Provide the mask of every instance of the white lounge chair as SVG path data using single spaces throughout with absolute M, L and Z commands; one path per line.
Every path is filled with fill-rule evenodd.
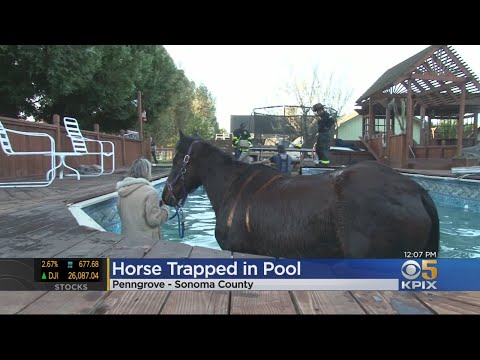
M 462 178 L 469 176 L 474 176 L 472 175 L 480 176 L 480 166 L 472 166 L 468 167 L 455 167 L 451 168 L 451 173 Z
M 45 133 L 29 132 L 18 131 L 5 128 L 0 121 L 0 142 L 3 152 L 8 156 L 36 156 L 41 155 L 49 157 L 50 169 L 46 172 L 46 181 L 22 181 L 0 182 L 0 188 L 15 187 L 44 187 L 50 185 L 56 177 L 55 154 L 55 142 L 52 136 Z M 34 151 L 15 151 L 12 147 L 8 134 L 8 133 L 12 133 L 26 136 L 41 137 L 47 137 L 50 141 L 50 150 Z
M 469 166 L 465 167 L 453 167 L 451 170 L 452 173 L 462 178 L 464 177 L 476 175 L 476 176 L 480 176 L 480 166 Z M 463 148 L 463 155 L 466 157 L 468 165 L 469 160 L 473 160 L 473 163 L 479 163 L 480 159 L 480 144 L 472 147 Z
M 71 156 L 79 156 L 100 155 L 100 169 L 99 173 L 93 174 L 82 174 L 81 176 L 99 176 L 103 174 L 112 174 L 115 170 L 115 150 L 113 142 L 109 141 L 103 141 L 87 138 L 83 136 L 79 128 L 78 121 L 74 118 L 68 117 L 64 117 L 64 125 L 67 132 L 67 136 L 70 138 L 74 152 L 66 152 L 56 153 L 56 155 L 60 157 L 60 163 L 56 168 L 60 167 L 60 173 L 59 177 L 63 179 L 63 171 L 62 166 L 65 166 L 75 172 L 75 174 L 70 174 L 65 176 L 77 176 L 77 179 L 81 179 L 79 171 L 65 164 L 65 158 Z M 99 144 L 100 150 L 99 152 L 89 152 L 86 145 L 86 142 L 95 142 Z M 104 165 L 104 157 L 112 157 L 112 168 L 110 172 L 105 172 Z M 111 148 L 111 151 L 104 151 L 104 144 L 110 144 Z

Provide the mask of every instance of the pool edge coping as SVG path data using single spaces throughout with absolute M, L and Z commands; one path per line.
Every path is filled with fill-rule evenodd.
M 67 208 L 80 226 L 84 226 L 89 227 L 103 232 L 107 231 L 101 226 L 87 214 L 82 209 L 86 207 L 118 196 L 117 190 L 113 192 L 107 193 L 102 195 L 91 198 L 78 202 L 67 204 Z M 151 181 L 152 186 L 162 183 L 166 181 L 167 176 Z

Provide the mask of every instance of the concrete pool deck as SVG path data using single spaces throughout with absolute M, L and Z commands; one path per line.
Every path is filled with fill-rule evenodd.
M 114 292 L 98 291 L 74 292 L 36 291 L 26 292 L 0 291 L 0 314 L 480 314 L 480 292 L 418 292 L 414 293 L 391 291 L 122 291 Z M 125 171 L 119 171 L 114 174 L 92 178 L 83 178 L 79 181 L 74 178 L 56 179 L 48 188 L 0 188 L 0 258 L 62 257 L 199 258 L 252 257 L 248 255 L 165 241 L 160 241 L 149 247 L 129 246 L 129 239 L 122 235 L 105 232 L 79 225 L 66 205 L 114 192 L 116 183 L 125 177 Z M 168 174 L 169 168 L 153 168 L 156 180 Z

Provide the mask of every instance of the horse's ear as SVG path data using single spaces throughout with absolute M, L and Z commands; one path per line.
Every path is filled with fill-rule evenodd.
M 179 134 L 180 140 L 183 140 L 185 137 L 184 133 L 179 129 Z

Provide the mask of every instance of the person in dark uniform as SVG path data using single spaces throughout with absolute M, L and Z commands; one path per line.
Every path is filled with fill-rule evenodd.
M 240 128 L 236 129 L 233 133 L 232 142 L 234 148 L 235 158 L 238 160 L 242 154 L 242 152 L 247 152 L 251 144 L 252 138 L 250 133 L 248 129 L 246 129 L 246 125 L 243 121 L 240 125 Z
M 315 161 L 315 164 L 321 163 L 323 165 L 329 165 L 330 163 L 329 156 L 331 129 L 334 124 L 334 120 L 330 113 L 326 112 L 322 103 L 318 103 L 313 105 L 312 109 L 315 114 L 317 118 L 318 129 L 318 133 L 315 151 L 319 159 Z
M 155 141 L 154 142 L 153 137 L 150 137 L 150 144 L 151 154 L 154 161 L 156 165 L 158 164 L 157 157 L 156 158 L 156 153 L 157 147 Z

